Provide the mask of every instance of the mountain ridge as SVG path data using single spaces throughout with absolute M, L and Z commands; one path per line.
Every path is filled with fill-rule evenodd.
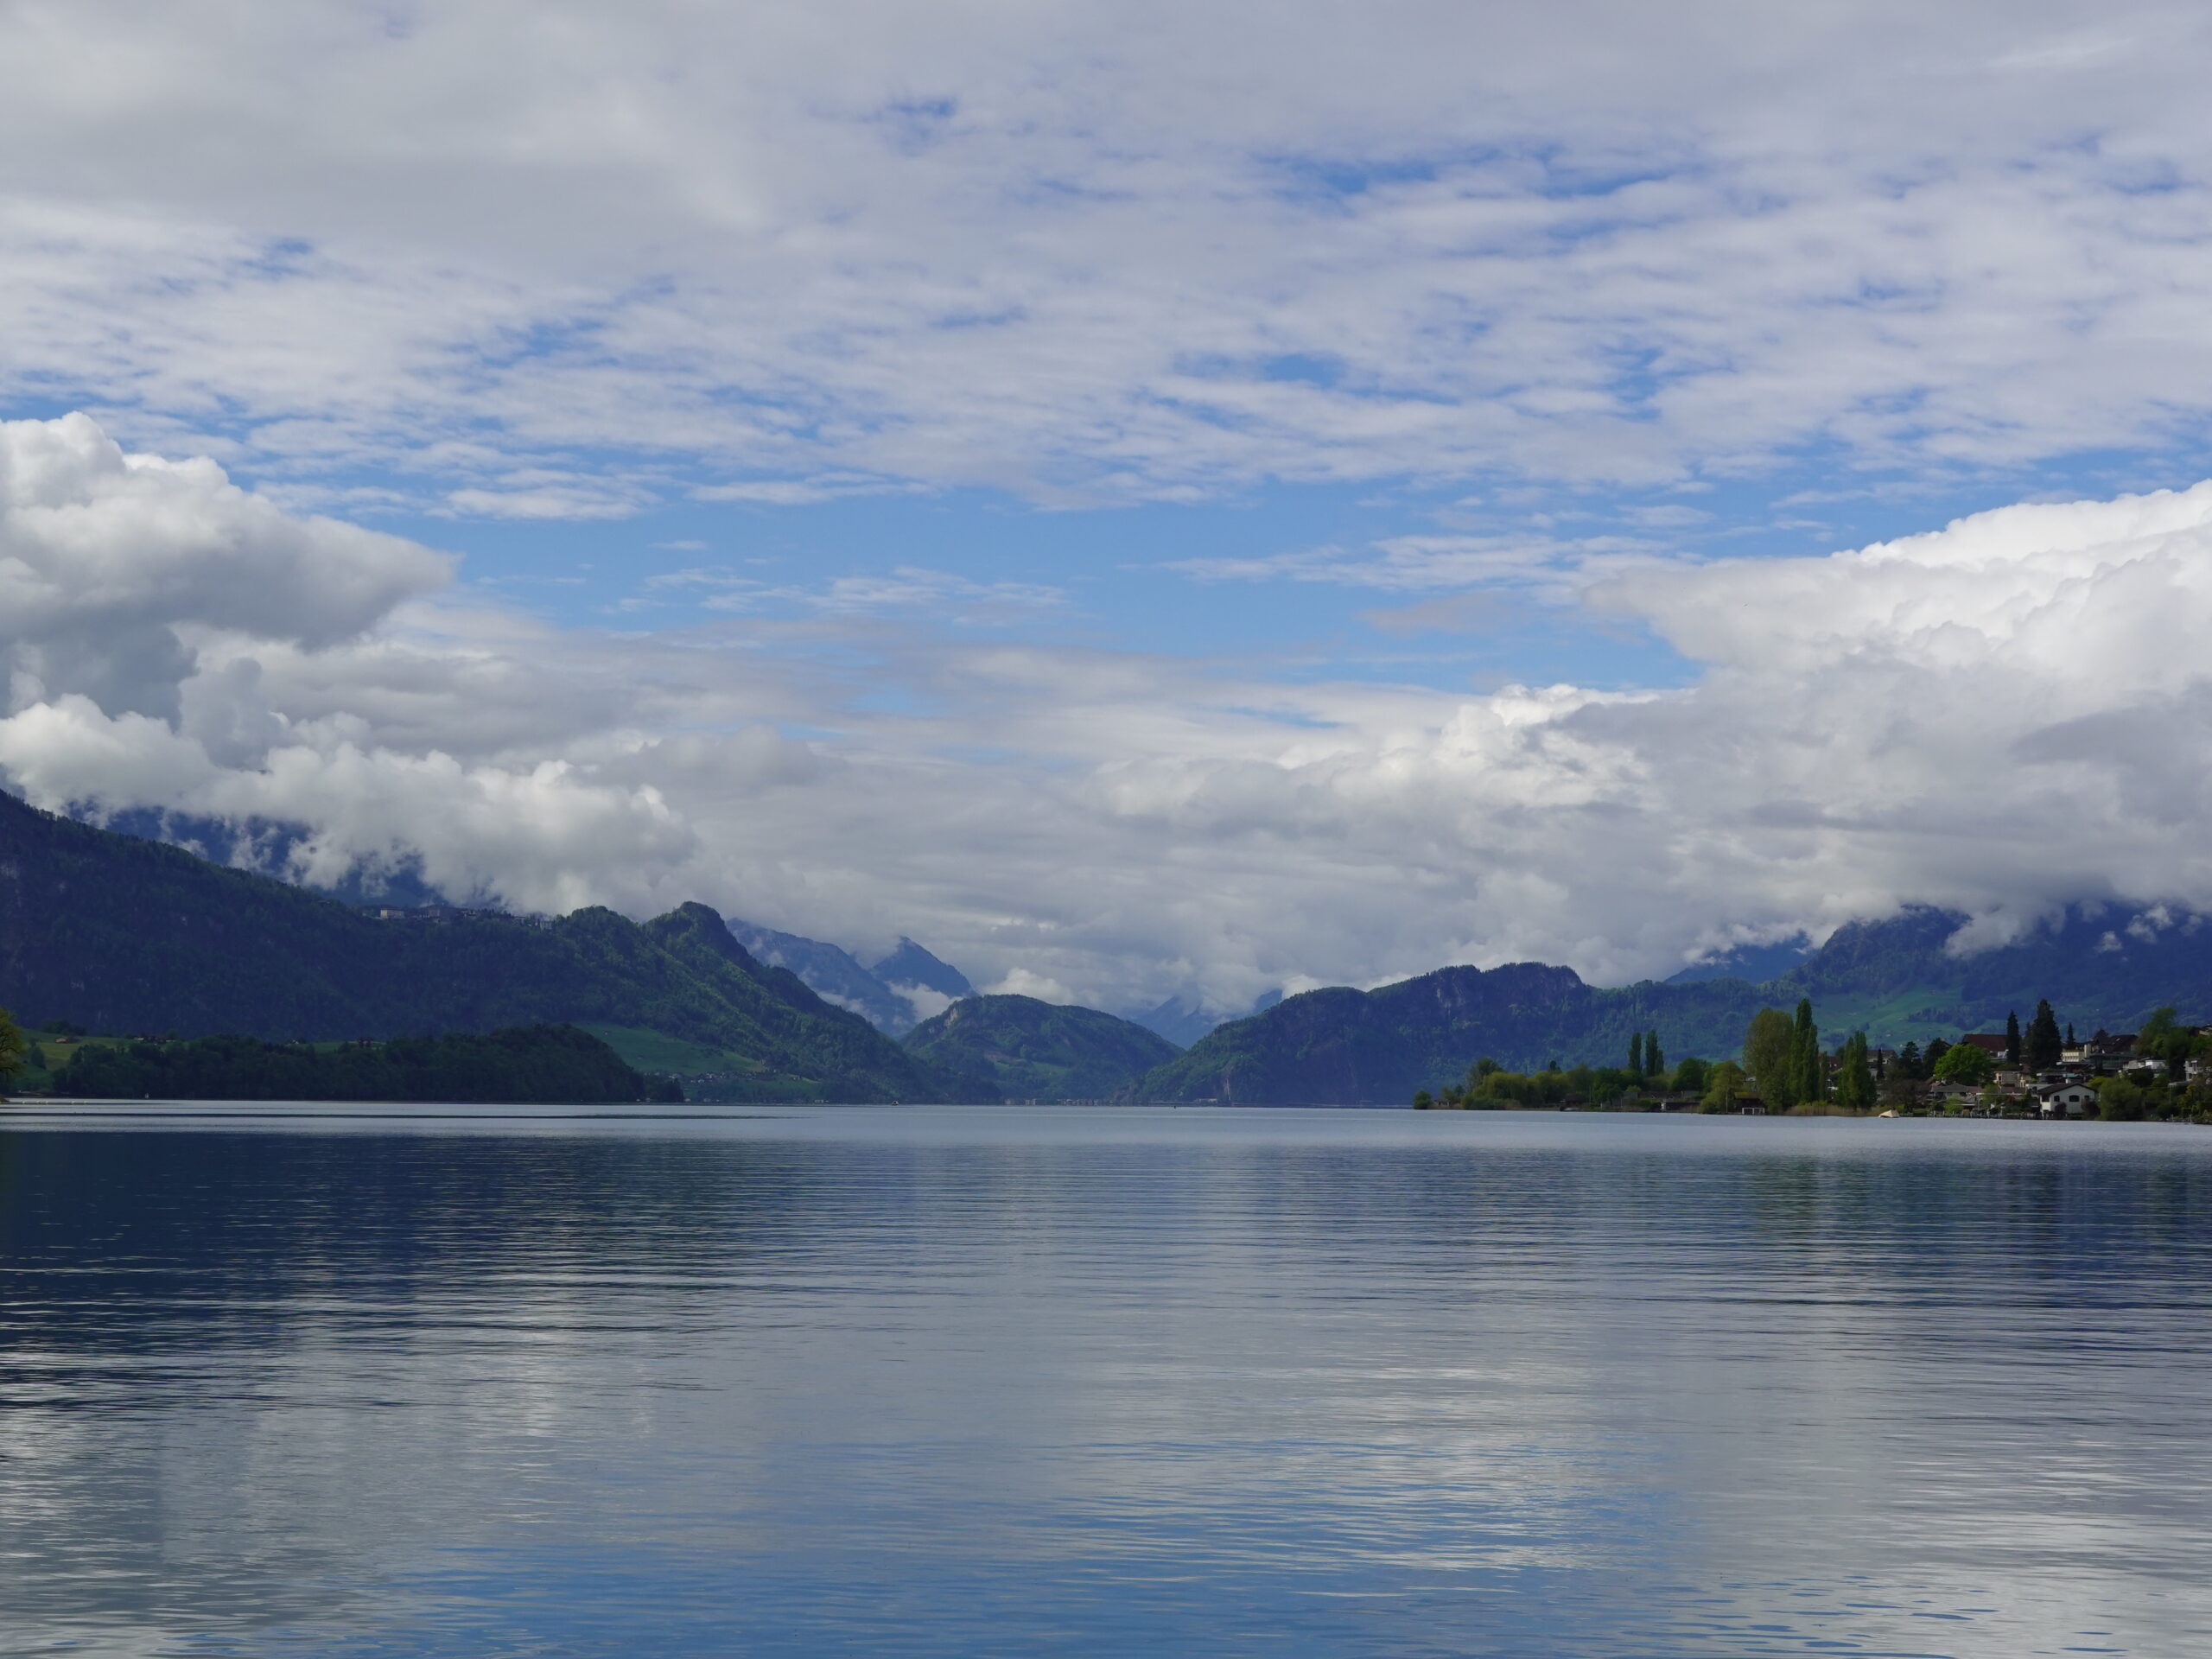
M 1728 977 L 1592 988 L 1570 969 L 1538 963 L 1447 968 L 1367 991 L 1334 987 L 1287 999 L 1272 1009 L 1223 1026 L 1131 1086 L 1131 1098 L 1246 1103 L 1389 1104 L 1456 1080 L 1483 1057 L 1518 1070 L 1562 1063 L 1619 1064 L 1631 1034 L 1656 1029 L 1668 1055 L 1732 1056 L 1752 1013 L 1808 999 L 1830 1039 L 1861 1028 L 1878 1045 L 2001 1027 L 2008 1012 L 2027 1018 L 2040 997 L 2051 1000 L 2061 1020 L 2088 1030 L 2131 1028 L 2156 1007 L 2172 1005 L 2188 1023 L 2212 1021 L 2212 926 L 2204 917 L 2153 907 L 2076 905 L 2008 940 L 1968 954 L 1951 950 L 1968 917 L 1935 906 L 1907 906 L 1891 918 L 1847 924 L 1787 972 L 1762 985 Z
M 642 926 L 607 909 L 590 906 L 555 920 L 436 912 L 445 919 L 383 919 L 280 880 L 216 865 L 181 849 L 46 813 L 0 792 L 0 1003 L 33 1019 L 65 1018 L 97 1031 L 296 1039 L 385 1038 L 560 1023 L 649 1029 L 737 1057 L 746 1075 L 729 1081 L 730 1097 L 947 1100 L 957 1086 L 854 1014 L 822 1001 L 794 976 L 752 959 L 714 917 L 716 940 L 691 906 Z

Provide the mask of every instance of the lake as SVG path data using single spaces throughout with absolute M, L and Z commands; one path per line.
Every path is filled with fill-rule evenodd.
M 2157 1126 L 1225 1109 L 677 1109 L 550 1113 L 149 1106 L 50 1116 L 10 1108 L 0 1157 L 0 1643 L 7 1655 L 1363 1656 L 2183 1655 L 2212 1651 L 2212 1130 Z

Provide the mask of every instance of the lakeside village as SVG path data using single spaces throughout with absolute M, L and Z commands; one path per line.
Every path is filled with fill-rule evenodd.
M 1862 1031 L 1824 1049 L 1809 1001 L 1800 1001 L 1794 1017 L 1770 1007 L 1752 1016 L 1738 1059 L 1687 1058 L 1669 1069 L 1656 1029 L 1631 1036 L 1625 1067 L 1561 1067 L 1555 1059 L 1540 1072 L 1513 1073 L 1490 1058 L 1477 1061 L 1462 1082 L 1413 1096 L 1416 1109 L 1576 1109 L 1802 1115 L 1936 1116 L 2212 1122 L 2212 1027 L 2180 1025 L 2171 1007 L 2158 1009 L 2133 1033 L 2098 1031 L 2078 1041 L 2071 1025 L 2062 1027 L 2046 999 L 2024 1029 L 2014 1013 L 2002 1033 L 1978 1033 L 1894 1049 L 1870 1046 Z

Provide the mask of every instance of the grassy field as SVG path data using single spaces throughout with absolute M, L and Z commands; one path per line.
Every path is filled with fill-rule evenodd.
M 5 1083 L 5 1088 L 21 1095 L 48 1092 L 54 1086 L 54 1075 L 67 1064 L 70 1058 L 83 1047 L 117 1044 L 128 1039 L 111 1037 L 60 1039 L 42 1032 L 25 1032 L 28 1051 L 24 1066 Z
M 643 1072 L 683 1077 L 711 1073 L 756 1074 L 763 1069 L 759 1062 L 649 1029 L 589 1023 L 581 1027 L 607 1044 L 628 1065 Z
M 38 1069 L 50 1072 L 60 1070 L 79 1049 L 90 1046 L 114 1046 L 130 1040 L 127 1038 L 95 1035 L 79 1039 L 58 1039 L 43 1033 L 26 1033 L 29 1042 L 31 1064 Z

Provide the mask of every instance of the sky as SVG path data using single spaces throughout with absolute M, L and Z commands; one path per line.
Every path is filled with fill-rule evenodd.
M 38 804 L 99 817 L 137 807 L 306 827 L 286 874 L 410 868 L 456 899 L 649 915 L 686 899 L 874 955 L 910 934 L 990 988 L 1128 1010 L 1177 995 L 1230 1013 L 1262 992 L 1537 958 L 1610 983 L 1921 902 L 1965 912 L 1964 950 L 2079 902 L 2158 918 L 2212 904 L 2205 823 L 2212 604 L 2212 16 L 2178 4 L 1122 3 L 397 3 L 9 0 L 0 23 L 0 780 Z

